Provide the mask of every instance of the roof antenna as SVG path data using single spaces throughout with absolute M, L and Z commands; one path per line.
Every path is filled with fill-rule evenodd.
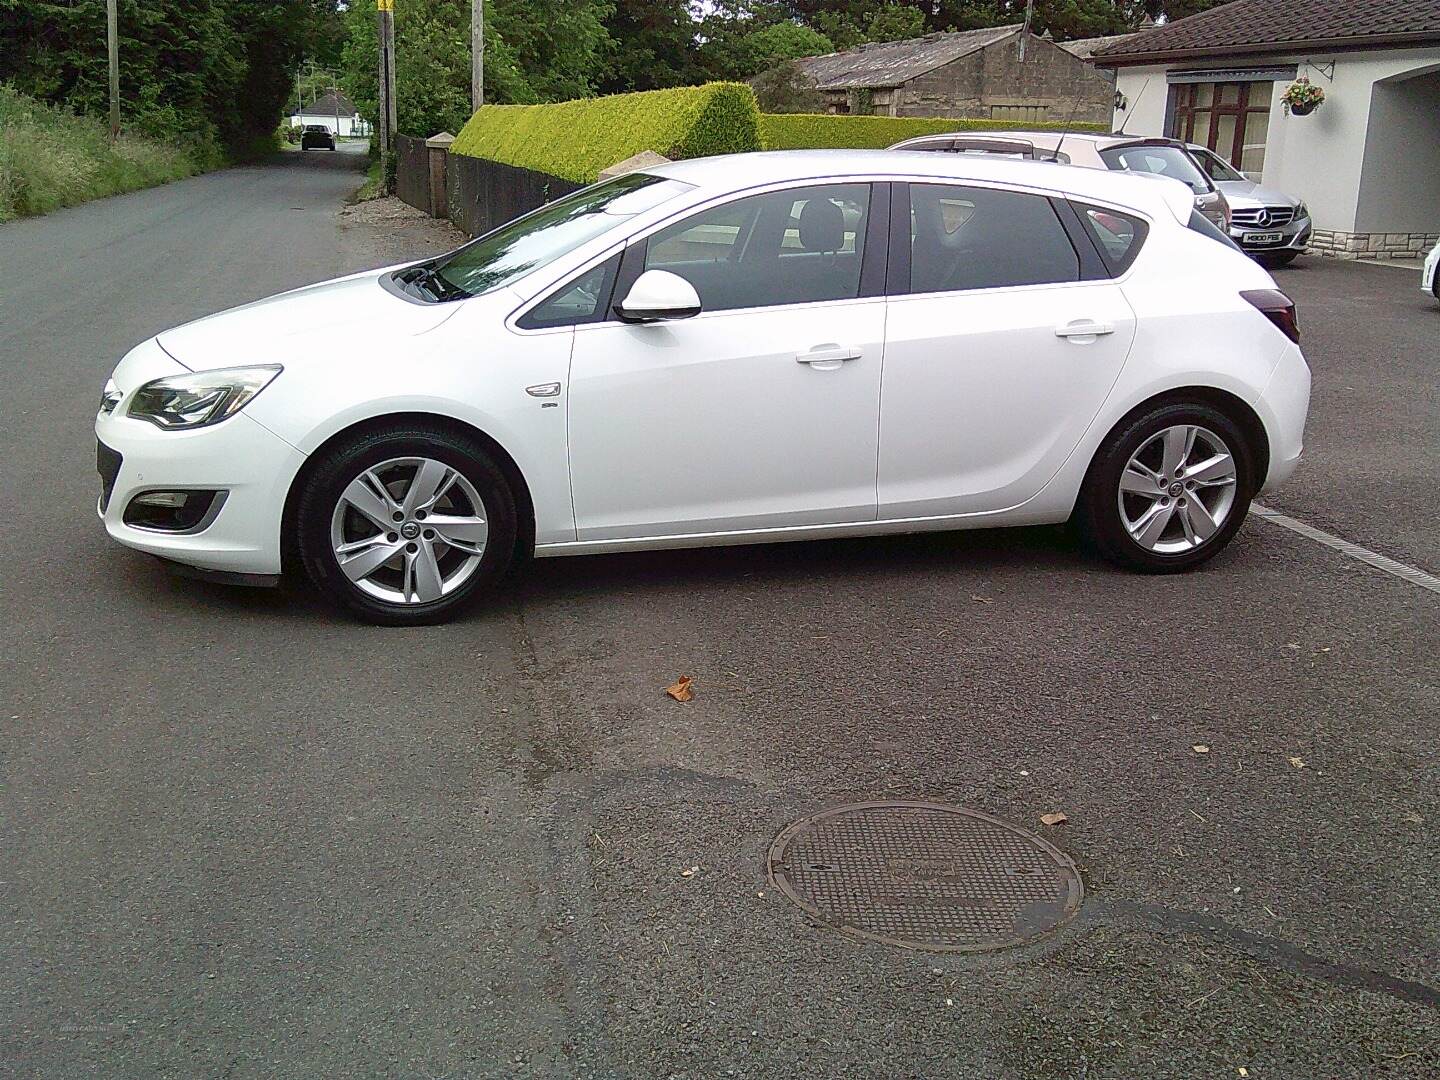
M 1141 90 L 1136 96 L 1135 100 L 1129 104 L 1126 120 L 1121 126 L 1117 134 L 1125 134 L 1125 128 L 1128 124 L 1135 114 L 1136 109 L 1145 92 L 1150 84 L 1151 77 L 1147 77 L 1146 81 L 1142 86 Z
M 1054 150 L 1054 159 L 1056 163 L 1060 163 L 1061 149 L 1065 137 L 1069 134 L 1069 130 L 1073 121 L 1081 99 L 1077 97 L 1068 116 L 1061 134 Z

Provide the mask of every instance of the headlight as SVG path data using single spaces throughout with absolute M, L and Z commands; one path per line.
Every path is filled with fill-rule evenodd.
M 123 394 L 111 378 L 106 384 L 102 393 L 99 412 L 103 415 L 111 414 L 123 398 Z
M 1308 208 L 1302 200 L 1297 206 L 1294 213 L 1294 218 L 1297 220 L 1309 217 Z
M 162 378 L 143 385 L 136 393 L 127 411 L 128 416 L 147 421 L 167 430 L 191 429 L 220 422 L 239 411 L 283 369 L 280 365 L 262 365 L 250 367 L 230 368 Z

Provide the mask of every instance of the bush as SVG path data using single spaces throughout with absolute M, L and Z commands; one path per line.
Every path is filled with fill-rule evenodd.
M 647 149 L 674 160 L 760 149 L 760 118 L 752 90 L 741 83 L 712 83 L 707 85 L 534 105 L 484 106 L 464 125 L 451 151 L 488 159 L 582 183 L 593 182 L 603 169 Z
M 112 146 L 105 123 L 37 102 L 6 87 L 0 87 L 0 222 L 23 215 L 38 214 L 104 196 L 155 185 L 195 174 L 204 164 L 184 149 L 138 134 L 125 134 Z
M 761 140 L 765 149 L 776 150 L 837 148 L 850 149 L 882 149 L 902 140 L 920 135 L 961 131 L 1007 131 L 1012 130 L 1057 131 L 1063 130 L 1092 132 L 1109 130 L 1107 125 L 1091 123 L 1027 123 L 1001 120 L 810 114 L 765 114 L 760 117 Z

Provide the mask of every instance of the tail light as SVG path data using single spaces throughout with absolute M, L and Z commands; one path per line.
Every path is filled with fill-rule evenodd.
M 1258 310 L 1294 343 L 1299 344 L 1299 330 L 1295 304 L 1284 292 L 1273 289 L 1244 290 L 1239 294 Z

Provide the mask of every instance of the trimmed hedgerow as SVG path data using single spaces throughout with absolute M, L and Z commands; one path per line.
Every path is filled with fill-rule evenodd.
M 1089 123 L 1028 123 L 1001 120 L 810 114 L 765 114 L 760 117 L 761 142 L 767 150 L 839 148 L 848 149 L 880 149 L 919 135 L 960 131 L 1008 131 L 1021 130 L 1044 131 L 1107 131 L 1108 125 Z
M 646 149 L 674 160 L 761 149 L 759 115 L 752 89 L 741 83 L 712 83 L 701 86 L 643 92 L 538 105 L 485 106 L 476 112 L 457 137 L 451 152 L 484 158 L 582 183 L 594 182 L 600 171 Z

